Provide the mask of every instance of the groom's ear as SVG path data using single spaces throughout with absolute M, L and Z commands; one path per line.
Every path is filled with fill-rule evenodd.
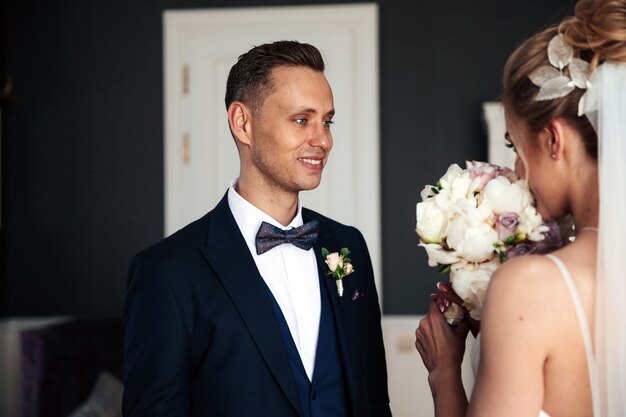
M 239 148 L 242 145 L 250 145 L 251 141 L 252 121 L 252 115 L 249 108 L 244 103 L 236 101 L 229 105 L 228 112 L 227 111 L 230 130 Z

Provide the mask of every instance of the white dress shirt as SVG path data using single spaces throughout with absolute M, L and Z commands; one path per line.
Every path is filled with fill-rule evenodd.
M 301 206 L 299 202 L 296 216 L 289 225 L 285 227 L 239 195 L 235 189 L 236 179 L 234 179 L 228 192 L 228 203 L 231 211 L 261 275 L 277 302 L 287 323 L 305 370 L 311 381 L 313 376 L 321 310 L 318 269 L 314 249 L 306 251 L 288 243 L 277 246 L 261 255 L 257 255 L 255 243 L 256 235 L 263 221 L 285 230 L 303 225 Z

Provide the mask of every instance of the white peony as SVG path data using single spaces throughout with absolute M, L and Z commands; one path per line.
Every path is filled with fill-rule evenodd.
M 448 218 L 448 213 L 441 209 L 437 204 L 435 200 L 431 199 L 426 201 L 421 202 L 416 205 L 416 217 L 417 221 L 416 226 L 416 231 L 423 241 L 427 243 L 441 243 L 447 232 L 449 219 Z
M 471 317 L 476 320 L 480 320 L 481 318 L 486 291 L 491 277 L 500 264 L 497 258 L 486 262 L 476 264 L 472 263 L 459 263 L 452 266 L 450 276 L 451 285 L 454 290 L 464 301 L 464 305 L 469 311 Z
M 434 197 L 434 201 L 437 203 L 438 207 L 452 215 L 457 213 L 465 208 L 475 208 L 477 205 L 477 201 L 472 192 L 468 194 L 470 182 L 465 182 L 465 179 L 459 179 L 455 182 L 463 182 L 463 190 L 459 187 L 452 191 L 443 189 Z
M 453 187 L 451 185 L 454 180 L 465 171 L 456 164 L 451 164 L 446 173 L 440 178 L 439 183 L 441 187 L 449 190 Z
M 447 240 L 447 245 L 456 252 L 458 256 L 469 262 L 482 262 L 488 259 L 493 255 L 494 249 L 494 244 L 498 243 L 499 235 L 492 225 L 489 218 L 490 214 L 490 210 L 484 210 L 489 207 L 485 205 L 475 209 L 465 209 L 463 213 L 452 220 L 448 228 Z
M 530 194 L 527 189 L 524 181 L 520 181 L 512 183 L 506 178 L 501 175 L 487 183 L 483 192 L 483 197 L 490 205 L 492 209 L 496 214 L 511 213 L 520 213 L 526 205 L 530 204 L 531 200 Z
M 431 244 L 420 243 L 419 246 L 424 247 L 427 253 L 428 257 L 428 262 L 429 266 L 433 267 L 439 265 L 449 265 L 461 261 L 456 252 L 445 249 L 440 245 L 431 243 Z
M 464 172 L 453 180 L 451 184 L 450 192 L 454 198 L 462 200 L 467 198 L 470 190 L 470 186 L 472 182 L 469 173 Z
M 458 165 L 452 165 L 447 174 L 438 181 L 442 188 L 435 198 L 438 200 L 438 203 L 442 209 L 448 210 L 452 206 L 460 203 L 462 204 L 469 197 L 473 199 L 473 194 L 469 192 L 472 181 L 468 172 L 464 170 L 457 172 Z

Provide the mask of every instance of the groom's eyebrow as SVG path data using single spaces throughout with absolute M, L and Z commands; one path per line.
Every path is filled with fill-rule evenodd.
M 314 114 L 318 113 L 318 110 L 314 109 L 315 108 L 305 107 L 303 107 L 305 106 L 294 109 L 294 113 L 305 113 Z M 328 111 L 323 115 L 327 116 L 334 116 L 335 112 L 334 108 Z

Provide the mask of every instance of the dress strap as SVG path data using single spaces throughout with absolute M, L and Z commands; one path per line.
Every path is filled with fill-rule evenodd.
M 583 341 L 586 354 L 592 399 L 593 412 L 596 417 L 600 416 L 599 403 L 598 380 L 596 366 L 593 349 L 592 340 L 588 323 L 579 294 L 569 271 L 563 261 L 551 254 L 547 254 L 546 257 L 555 263 L 559 269 L 571 296 L 577 315 L 583 338 Z

